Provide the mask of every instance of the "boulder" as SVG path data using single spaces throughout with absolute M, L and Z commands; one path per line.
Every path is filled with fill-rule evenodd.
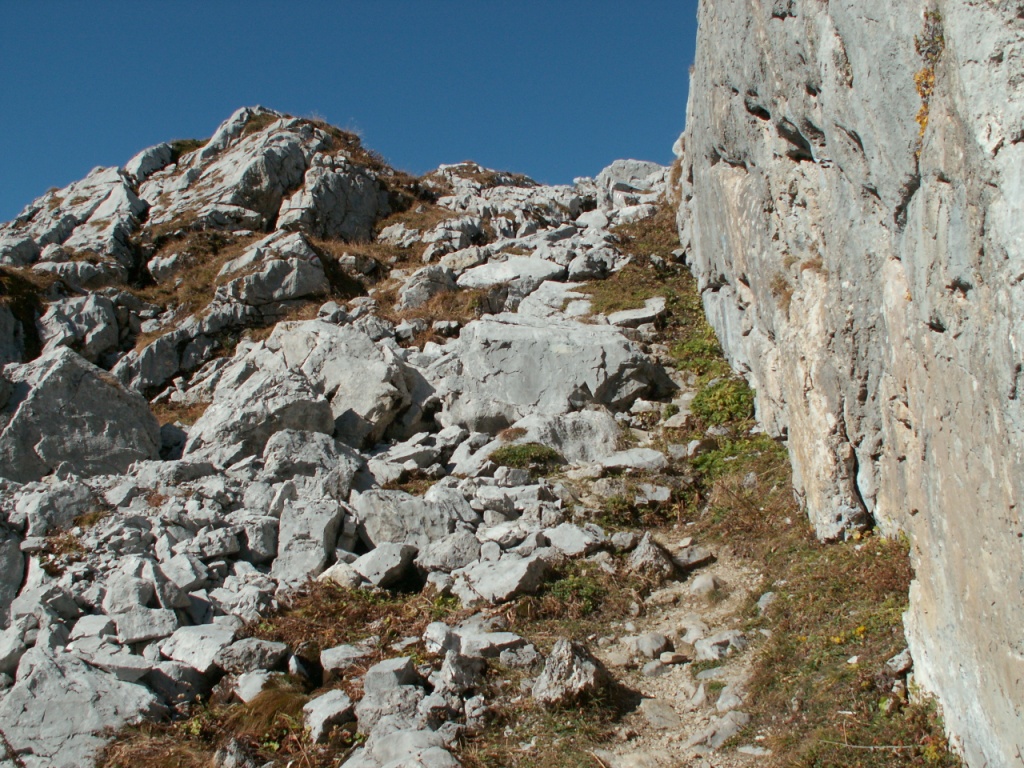
M 341 327 L 319 320 L 279 323 L 266 343 L 266 348 L 280 356 L 287 368 L 302 376 L 314 390 L 329 400 L 335 423 L 334 436 L 355 447 L 365 441 L 372 442 L 379 440 L 400 410 L 410 403 L 410 397 L 405 366 L 389 347 L 376 345 L 368 335 L 350 326 Z
M 417 552 L 416 547 L 406 544 L 385 542 L 374 549 L 358 558 L 352 565 L 353 569 L 371 583 L 379 587 L 387 587 L 399 582 L 408 570 Z
M 365 241 L 371 239 L 375 221 L 389 213 L 388 194 L 381 184 L 365 169 L 352 164 L 343 156 L 317 155 L 303 179 L 302 187 L 281 205 L 277 226 L 283 230 L 299 229 L 317 238 L 353 241 Z
M 614 418 L 608 411 L 594 409 L 554 415 L 533 414 L 519 420 L 513 426 L 513 430 L 526 430 L 514 439 L 512 443 L 537 443 L 553 448 L 569 463 L 590 463 L 614 454 L 621 432 Z
M 400 311 L 420 307 L 437 294 L 454 291 L 458 289 L 452 273 L 448 268 L 436 265 L 430 265 L 414 272 L 404 283 L 399 292 L 399 299 L 396 309 Z
M 505 602 L 519 595 L 536 592 L 550 573 L 550 566 L 538 553 L 525 558 L 507 552 L 496 561 L 479 561 L 453 573 L 457 580 L 452 590 L 466 604 L 478 603 L 482 600 L 493 603 Z
M 256 306 L 328 294 L 330 287 L 320 257 L 303 235 L 296 233 L 285 233 L 279 230 L 248 247 L 242 255 L 223 264 L 217 277 L 227 280 L 217 288 L 217 298 L 223 301 L 236 301 Z
M 504 314 L 475 321 L 464 327 L 459 339 L 446 346 L 451 351 L 428 371 L 444 407 L 438 418 L 445 425 L 458 424 L 471 430 L 494 433 L 529 415 L 554 416 L 580 410 L 594 402 L 615 409 L 628 408 L 637 397 L 659 397 L 675 388 L 663 370 L 648 359 L 617 328 L 537 317 Z
M 283 643 L 267 641 L 255 638 L 245 638 L 220 649 L 214 657 L 215 664 L 225 671 L 236 675 L 259 670 L 272 670 L 280 664 L 288 653 L 288 646 Z
M 432 502 L 426 497 L 416 497 L 404 492 L 374 489 L 357 495 L 353 494 L 351 503 L 360 527 L 360 531 L 368 544 L 376 546 L 386 542 L 409 543 L 420 549 L 447 536 L 454 531 L 461 520 L 475 517 L 473 511 L 460 495 L 455 499 Z
M 339 473 L 338 481 L 340 498 L 347 497 L 353 476 L 364 461 L 357 454 L 346 446 L 339 446 L 330 435 L 320 432 L 285 429 L 276 433 L 268 440 L 263 453 L 264 468 L 263 477 L 267 482 L 272 483 L 288 480 L 297 475 L 314 476 L 319 472 L 325 475 L 335 470 Z
M 334 549 L 346 509 L 343 505 L 331 498 L 313 501 L 297 501 L 285 507 L 281 515 L 277 558 L 273 562 L 272 573 L 276 578 L 288 584 L 297 585 L 322 573 Z
M 334 419 L 329 402 L 302 376 L 286 368 L 278 356 L 263 350 L 257 350 L 254 354 L 237 359 L 222 376 L 214 392 L 213 402 L 190 429 L 183 455 L 191 461 L 209 460 L 224 467 L 252 455 L 262 454 L 269 439 L 276 432 L 286 429 L 332 433 L 334 429 Z
M 77 768 L 91 763 L 96 750 L 105 743 L 105 734 L 116 731 L 126 724 L 138 723 L 145 717 L 157 717 L 164 711 L 154 695 L 143 686 L 121 681 L 115 676 L 93 668 L 70 654 L 56 654 L 38 647 L 27 651 L 21 661 L 17 682 L 0 700 L 0 720 L 5 735 L 26 765 L 41 768 Z
M 333 690 L 313 699 L 303 706 L 303 717 L 305 726 L 309 729 L 311 741 L 316 744 L 324 741 L 330 728 L 355 719 L 353 703 L 343 691 Z
M 63 346 L 73 349 L 91 362 L 96 362 L 102 354 L 116 350 L 119 342 L 119 328 L 113 302 L 109 298 L 96 294 L 83 297 L 65 299 L 51 303 L 39 321 L 41 338 L 44 342 L 44 352 Z
M 474 534 L 468 531 L 458 531 L 449 535 L 431 542 L 421 549 L 415 561 L 417 567 L 426 572 L 440 571 L 446 573 L 462 568 L 479 559 L 480 555 L 480 542 Z
M 675 573 L 675 566 L 671 557 L 654 539 L 650 532 L 646 532 L 631 554 L 627 565 L 631 571 L 641 576 L 654 579 L 659 582 L 669 578 Z
M 159 426 L 142 396 L 124 388 L 116 379 L 69 349 L 60 346 L 29 363 L 8 366 L 3 373 L 13 385 L 13 391 L 0 412 L 0 476 L 20 482 L 40 479 L 63 465 L 66 470 L 80 476 L 124 473 L 134 461 L 159 458 L 160 443 Z
M 569 557 L 579 557 L 588 555 L 604 546 L 607 540 L 605 535 L 599 526 L 590 523 L 582 527 L 566 522 L 555 527 L 547 529 L 543 532 L 551 546 L 559 550 Z
M 22 583 L 25 578 L 25 556 L 20 548 L 21 541 L 8 531 L 0 528 L 0 629 L 4 629 L 7 625 L 7 610 L 22 587 Z
M 537 258 L 517 256 L 511 256 L 503 261 L 494 261 L 465 270 L 456 281 L 461 288 L 488 288 L 498 285 L 513 283 L 521 287 L 523 295 L 529 293 L 545 281 L 564 279 L 566 275 L 566 268 L 556 263 Z
M 544 669 L 534 684 L 532 691 L 534 698 L 546 706 L 558 706 L 579 701 L 600 692 L 610 681 L 609 675 L 603 666 L 582 644 L 563 639 L 556 643 L 545 663 Z
M 234 641 L 234 631 L 215 625 L 200 625 L 179 628 L 166 640 L 162 643 L 160 650 L 165 657 L 187 665 L 206 675 L 215 669 L 217 656 Z

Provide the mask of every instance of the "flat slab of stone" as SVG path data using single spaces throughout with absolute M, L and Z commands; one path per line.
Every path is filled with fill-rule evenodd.
M 464 288 L 487 288 L 525 278 L 536 286 L 547 280 L 562 278 L 566 275 L 566 268 L 552 262 L 536 258 L 512 256 L 504 261 L 495 261 L 468 269 L 457 279 L 458 286 Z

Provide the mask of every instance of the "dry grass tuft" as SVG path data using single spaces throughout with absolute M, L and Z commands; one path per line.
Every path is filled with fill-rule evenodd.
M 294 594 L 278 613 L 244 629 L 243 635 L 287 643 L 292 649 L 303 645 L 311 653 L 346 643 L 357 643 L 372 636 L 380 636 L 379 648 L 385 649 L 389 644 L 409 636 L 420 636 L 430 622 L 468 616 L 471 612 L 460 609 L 456 600 L 422 592 L 410 593 L 376 591 L 344 588 L 329 582 L 311 582 L 302 590 Z M 382 649 L 369 664 L 375 663 L 386 656 Z
M 193 744 L 173 731 L 159 725 L 146 723 L 141 725 L 128 737 L 114 742 L 101 752 L 95 763 L 102 768 L 138 768 L 143 765 L 147 768 L 209 768 L 212 762 L 212 751 Z
M 199 419 L 209 406 L 209 403 L 184 404 L 168 402 L 151 403 L 151 411 L 161 426 L 172 423 L 179 422 L 188 425 L 194 424 Z
M 42 352 L 42 344 L 35 321 L 45 312 L 46 296 L 58 281 L 56 277 L 24 268 L 0 267 L 0 305 L 8 307 L 24 329 L 26 358 L 32 360 Z

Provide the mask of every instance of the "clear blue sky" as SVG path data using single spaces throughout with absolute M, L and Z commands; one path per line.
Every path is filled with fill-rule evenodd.
M 343 2 L 236 0 L 141 2 L 37 0 L 5 3 L 0 36 L 0 81 L 4 84 L 0 122 L 0 221 L 8 219 L 51 186 L 64 186 L 98 165 L 122 165 L 139 149 L 173 138 L 207 137 L 237 106 L 259 104 L 301 116 L 315 115 L 362 134 L 366 145 L 382 153 L 394 166 L 419 174 L 443 163 L 471 159 L 491 167 L 522 172 L 546 183 L 566 183 L 575 176 L 592 175 L 619 156 L 671 162 L 671 146 L 684 125 L 688 72 L 694 54 L 697 0 L 547 0 L 456 2 L 422 0 Z

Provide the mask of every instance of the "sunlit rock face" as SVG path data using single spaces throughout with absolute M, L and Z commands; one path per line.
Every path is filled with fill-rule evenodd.
M 909 535 L 916 575 L 906 622 L 919 682 L 939 696 L 947 725 L 972 765 L 1008 765 L 1016 761 L 1024 700 L 1024 624 L 1021 492 L 1022 414 L 1019 392 L 1024 222 L 1019 214 L 1024 198 L 1024 80 L 1020 76 L 1024 23 L 1018 3 L 939 0 L 926 14 L 922 5 L 781 0 L 752 3 L 728 0 L 701 3 L 698 51 L 680 154 L 680 231 L 709 316 L 731 361 L 757 387 L 759 415 L 774 434 L 788 434 L 796 485 L 820 537 L 834 539 L 869 525 Z

